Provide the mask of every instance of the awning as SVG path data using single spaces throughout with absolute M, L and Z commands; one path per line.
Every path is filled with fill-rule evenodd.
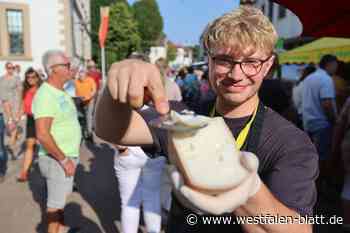
M 298 16 L 303 26 L 303 36 L 319 37 L 342 37 L 346 38 L 350 37 L 350 29 L 349 25 L 350 17 L 350 7 L 349 0 L 334 0 L 330 1 L 320 0 L 307 0 L 303 1 L 297 0 L 272 0 L 275 2 L 286 7 Z
M 281 64 L 288 63 L 313 63 L 318 64 L 322 56 L 326 54 L 332 54 L 336 56 L 340 60 L 346 62 L 350 62 L 350 39 L 325 37 L 314 41 L 305 45 L 283 53 L 279 54 L 279 61 Z

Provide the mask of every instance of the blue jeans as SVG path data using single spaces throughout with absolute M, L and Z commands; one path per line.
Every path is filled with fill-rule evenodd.
M 0 113 L 0 176 L 1 176 L 5 175 L 7 167 L 7 151 L 6 151 L 4 143 L 5 127 L 4 117 L 3 114 Z
M 330 157 L 331 150 L 332 132 L 332 128 L 330 125 L 329 127 L 318 129 L 317 131 L 310 133 L 309 131 L 309 134 L 318 152 L 320 161 L 321 160 L 328 160 Z

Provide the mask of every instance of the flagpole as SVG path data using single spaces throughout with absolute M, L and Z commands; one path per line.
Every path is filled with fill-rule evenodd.
M 105 43 L 107 36 L 108 31 L 109 11 L 109 7 L 101 7 L 100 10 L 100 17 L 101 19 L 99 31 L 99 42 L 101 50 L 101 60 L 102 78 L 102 82 L 103 86 L 105 86 L 107 81 L 106 72 L 106 64 L 105 47 Z
M 101 64 L 102 72 L 102 76 L 103 88 L 106 84 L 106 79 L 107 81 L 106 72 L 105 56 L 105 47 L 101 47 Z

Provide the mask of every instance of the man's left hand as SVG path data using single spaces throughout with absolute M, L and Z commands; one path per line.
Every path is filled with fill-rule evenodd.
M 185 185 L 181 182 L 183 179 L 179 172 L 175 169 L 172 170 L 170 175 L 173 185 L 176 189 L 174 191 L 179 200 L 185 206 L 197 212 L 197 211 L 218 215 L 225 213 L 230 213 L 247 202 L 249 198 L 253 196 L 257 193 L 261 186 L 261 181 L 257 173 L 258 167 L 259 162 L 257 158 L 253 153 L 247 152 L 242 152 L 240 159 L 242 166 L 246 168 L 249 174 L 238 186 L 233 189 L 215 196 L 206 194 L 196 191 Z M 179 198 L 180 194 L 183 197 Z

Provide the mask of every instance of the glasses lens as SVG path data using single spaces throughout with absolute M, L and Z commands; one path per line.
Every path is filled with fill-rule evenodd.
M 215 61 L 215 67 L 217 72 L 220 73 L 226 73 L 230 71 L 231 70 L 231 66 L 232 66 L 231 62 L 227 60 L 218 58 L 215 58 L 214 63 Z
M 250 62 L 245 62 L 241 63 L 241 67 L 243 72 L 248 76 L 252 76 L 256 75 L 260 71 L 262 64 L 262 62 L 260 61 L 248 61 Z

